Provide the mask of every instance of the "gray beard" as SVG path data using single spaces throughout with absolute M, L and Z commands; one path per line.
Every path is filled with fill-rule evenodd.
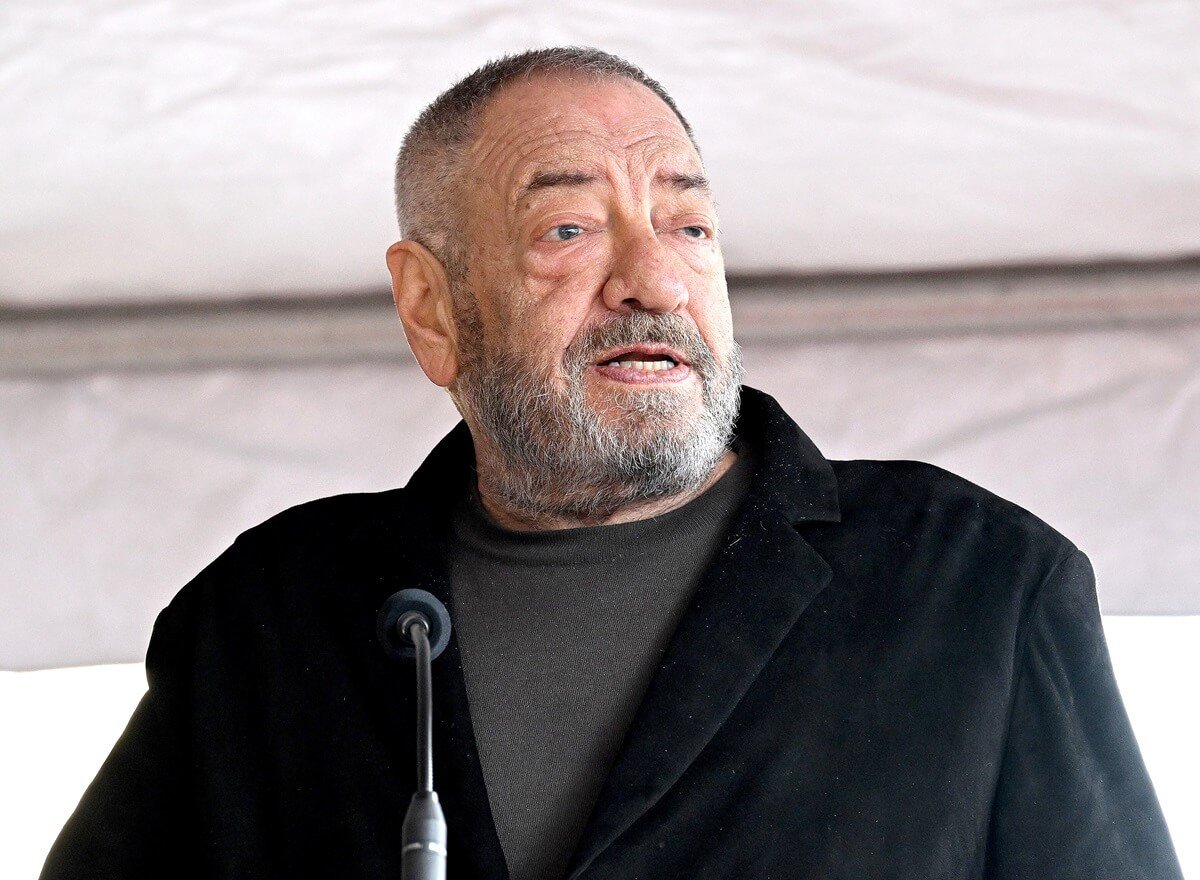
M 613 319 L 580 334 L 563 355 L 566 389 L 511 352 L 487 352 L 485 346 L 475 345 L 454 385 L 453 396 L 462 414 L 484 433 L 499 460 L 488 462 L 488 488 L 510 507 L 532 520 L 552 518 L 603 519 L 627 504 L 694 491 L 707 480 L 730 444 L 739 407 L 743 371 L 738 344 L 732 342 L 726 366 L 722 369 L 692 324 L 676 314 L 657 315 L 638 311 Z M 671 387 L 619 390 L 612 399 L 619 417 L 603 420 L 587 401 L 584 383 L 585 368 L 607 350 L 640 343 L 663 343 L 678 349 L 702 382 L 702 407 L 694 413 L 692 398 Z

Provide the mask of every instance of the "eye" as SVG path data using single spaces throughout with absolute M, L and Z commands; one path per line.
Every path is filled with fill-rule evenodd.
M 552 237 L 551 240 L 561 242 L 568 241 L 578 236 L 576 235 L 571 235 L 565 238 L 561 238 L 556 235 L 557 230 L 578 230 L 578 234 L 582 234 L 582 227 L 576 224 L 560 224 L 551 228 L 547 234 Z
M 692 225 L 692 226 L 683 227 L 683 231 L 692 230 L 698 231 L 701 235 L 694 235 L 688 234 L 688 236 L 696 239 L 707 238 L 711 237 L 705 227 Z

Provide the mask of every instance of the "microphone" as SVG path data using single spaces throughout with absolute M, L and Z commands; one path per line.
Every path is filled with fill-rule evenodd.
M 394 660 L 416 659 L 417 693 L 417 789 L 411 801 L 402 826 L 402 880 L 444 880 L 446 873 L 447 845 L 447 826 L 433 783 L 432 736 L 432 687 L 431 662 L 443 652 L 449 640 L 451 626 L 449 614 L 443 603 L 430 593 L 419 589 L 406 589 L 393 594 L 384 604 L 377 617 L 377 635 L 385 653 Z

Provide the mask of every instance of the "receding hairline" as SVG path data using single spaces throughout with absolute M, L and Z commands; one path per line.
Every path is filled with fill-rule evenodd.
M 588 86 L 599 86 L 611 83 L 628 83 L 639 87 L 668 111 L 693 150 L 702 170 L 703 162 L 691 131 L 676 109 L 669 104 L 656 92 L 639 81 L 621 73 L 551 68 L 533 70 L 504 83 L 472 109 L 470 123 L 470 134 L 459 156 L 458 173 L 465 176 L 471 168 L 484 135 L 483 127 L 490 111 L 515 88 L 535 83 L 539 80 L 576 81 Z M 521 199 L 539 190 L 563 186 L 585 186 L 600 180 L 594 171 L 567 157 L 531 159 L 524 163 L 517 180 L 505 195 L 510 206 L 519 203 Z M 680 191 L 697 190 L 710 197 L 712 193 L 710 180 L 701 172 L 691 172 L 681 168 L 679 159 L 667 161 L 667 168 L 655 175 L 654 182 Z
M 489 61 L 443 92 L 423 110 L 406 135 L 395 165 L 396 212 L 402 235 L 426 246 L 452 271 L 464 269 L 468 256 L 458 217 L 468 180 L 485 113 L 509 89 L 538 79 L 579 80 L 592 83 L 633 82 L 656 96 L 675 116 L 703 169 L 703 158 L 691 127 L 667 91 L 638 66 L 619 57 L 591 47 L 569 46 L 532 50 Z M 681 173 L 695 170 L 679 167 L 672 169 Z
M 690 132 L 681 121 L 677 112 L 652 89 L 634 79 L 618 74 L 599 74 L 587 71 L 559 70 L 533 70 L 529 75 L 507 82 L 490 95 L 488 100 L 478 107 L 473 121 L 471 138 L 463 154 L 464 162 L 460 165 L 459 172 L 466 172 L 472 159 L 479 150 L 488 112 L 514 88 L 532 83 L 538 79 L 564 81 L 575 80 L 589 86 L 610 83 L 629 83 L 638 87 L 668 111 L 686 141 L 695 151 L 694 160 L 678 155 L 668 158 L 652 179 L 652 183 L 679 192 L 696 191 L 711 198 L 713 194 L 710 181 L 703 171 L 703 161 Z M 505 194 L 508 205 L 512 206 L 538 191 L 561 187 L 581 187 L 600 182 L 598 171 L 567 156 L 531 158 L 524 162 L 515 181 Z M 688 167 L 698 165 L 699 171 Z

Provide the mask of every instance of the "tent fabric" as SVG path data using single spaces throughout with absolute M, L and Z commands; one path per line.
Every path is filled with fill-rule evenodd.
M 1018 0 L 842 3 L 636 3 L 531 5 L 514 0 L 312 3 L 290 0 L 165 4 L 144 0 L 8 0 L 0 14 L 0 145 L 4 198 L 0 203 L 0 303 L 28 305 L 202 299 L 354 290 L 379 283 L 383 249 L 395 238 L 390 168 L 404 131 L 429 100 L 485 60 L 530 47 L 589 44 L 627 57 L 665 85 L 693 125 L 717 195 L 729 269 L 736 273 L 854 270 L 1155 257 L 1200 252 L 1200 6 L 1187 0 L 1029 4 Z
M 433 444 L 459 418 L 447 397 L 409 360 L 391 364 L 99 375 L 72 378 L 0 380 L 0 456 L 7 466 L 5 517 L 0 518 L 0 588 L 7 611 L 0 619 L 0 668 L 23 669 L 140 659 L 155 615 L 181 586 L 243 530 L 291 504 L 338 492 L 379 490 L 403 484 Z M 1200 614 L 1200 331 L 1200 324 L 1176 326 L 916 337 L 746 346 L 747 382 L 774 395 L 828 458 L 905 458 L 934 462 L 1028 508 L 1075 541 L 1093 560 L 1104 614 Z
M 0 667 L 20 669 L 138 659 L 157 608 L 243 528 L 308 497 L 397 486 L 456 417 L 446 398 L 351 315 L 350 345 L 378 344 L 375 362 L 254 367 L 215 360 L 184 370 L 87 370 L 89 345 L 103 340 L 170 360 L 171 341 L 140 339 L 138 319 L 154 308 L 264 300 L 337 302 L 380 288 L 385 247 L 396 238 L 390 166 L 405 130 L 431 98 L 487 59 L 541 45 L 593 45 L 627 57 L 665 85 L 693 126 L 718 200 L 727 273 L 741 278 L 1126 259 L 1157 262 L 1200 252 L 1200 8 L 1186 0 L 1025 4 L 1016 0 L 844 3 L 558 4 L 535 8 L 513 1 L 322 4 L 285 0 L 164 4 L 141 0 L 11 0 L 0 9 L 0 312 L 65 309 L 65 331 L 28 341 L 50 325 L 0 326 L 0 411 L 0 449 L 7 481 L 0 527 Z M 830 457 L 911 457 L 937 462 L 1033 510 L 1079 542 L 1096 564 L 1105 613 L 1190 613 L 1200 606 L 1197 322 L 1145 319 L 1155 311 L 1194 315 L 1182 274 L 1164 291 L 1123 291 L 1121 278 L 1089 293 L 1114 304 L 1112 327 L 1072 325 L 1073 312 L 1107 310 L 1054 295 L 1013 310 L 1002 333 L 911 334 L 941 287 L 897 286 L 888 320 L 907 325 L 903 339 L 800 339 L 786 288 L 751 336 L 748 380 L 778 397 Z M 107 334 L 75 333 L 87 307 L 115 306 L 129 315 Z M 343 339 L 344 324 L 327 315 L 319 328 L 292 326 L 309 351 Z M 845 294 L 849 308 L 808 312 L 827 325 L 832 314 L 871 324 L 876 305 Z M 51 376 L 28 370 L 39 347 L 49 362 L 78 358 Z M 1016 326 L 1036 311 L 1063 317 L 1061 330 Z M 1123 299 L 1139 299 L 1140 326 L 1119 327 Z M 217 321 L 192 353 L 222 350 Z

